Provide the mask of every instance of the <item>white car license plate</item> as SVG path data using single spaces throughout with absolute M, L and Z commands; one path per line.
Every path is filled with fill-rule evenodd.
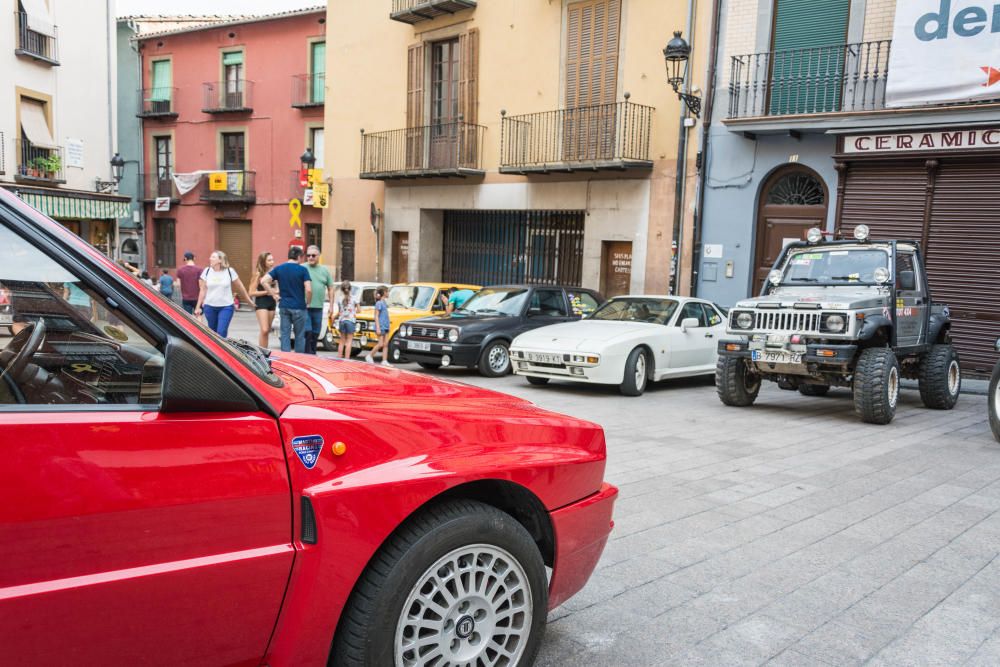
M 407 341 L 407 350 L 424 351 L 431 351 L 431 344 L 427 342 L 413 341 Z
M 753 350 L 752 353 L 752 360 L 760 362 L 771 363 L 798 364 L 802 362 L 802 354 L 784 351 Z
M 563 359 L 561 354 L 532 353 L 528 353 L 527 357 L 530 362 L 553 364 L 561 364 Z
M 0 313 L 0 325 L 9 325 L 13 323 L 13 315 L 9 313 Z

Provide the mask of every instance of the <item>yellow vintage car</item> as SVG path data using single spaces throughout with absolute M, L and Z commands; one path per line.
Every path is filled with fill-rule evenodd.
M 446 301 L 443 293 L 454 288 L 478 291 L 481 286 L 453 283 L 413 282 L 391 287 L 388 296 L 390 321 L 389 340 L 394 336 L 402 323 L 415 319 L 435 315 L 443 315 L 446 309 Z M 359 312 L 357 316 L 357 330 L 354 340 L 355 349 L 372 349 L 376 341 L 374 321 L 375 315 L 374 309 L 366 309 L 363 313 Z

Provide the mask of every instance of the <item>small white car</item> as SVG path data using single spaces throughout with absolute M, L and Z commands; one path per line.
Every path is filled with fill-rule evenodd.
M 711 302 L 693 298 L 665 296 L 633 296 L 613 297 L 584 320 L 542 327 L 522 334 L 513 340 L 510 350 L 514 374 L 525 376 L 531 384 L 542 385 L 554 378 L 577 382 L 618 385 L 622 394 L 629 396 L 641 396 L 649 382 L 672 378 L 714 374 L 717 360 L 717 342 L 725 334 L 726 324 L 723 312 Z

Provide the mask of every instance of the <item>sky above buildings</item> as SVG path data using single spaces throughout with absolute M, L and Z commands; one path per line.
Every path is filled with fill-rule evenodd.
M 214 14 L 219 15 L 236 14 L 241 15 L 287 11 L 325 4 L 324 0 L 213 0 L 209 2 L 202 0 L 115 0 L 117 16 L 142 15 Z

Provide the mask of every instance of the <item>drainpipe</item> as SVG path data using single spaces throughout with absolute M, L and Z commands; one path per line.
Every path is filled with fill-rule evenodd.
M 700 260 L 702 245 L 702 227 L 706 176 L 710 138 L 710 130 L 714 108 L 717 76 L 719 39 L 721 23 L 722 0 L 714 0 L 712 33 L 710 44 L 710 59 L 706 84 L 706 95 L 699 152 L 700 156 L 696 189 L 696 204 L 693 223 L 693 239 L 692 270 L 690 294 L 697 297 Z
M 114 83 L 117 79 L 113 70 L 114 51 L 115 43 L 111 25 L 113 15 L 112 0 L 106 0 L 105 16 L 107 49 L 106 59 L 107 63 L 107 98 L 108 120 L 108 147 L 109 151 L 107 155 L 108 163 L 115 152 L 114 147 L 116 133 L 115 128 L 115 103 L 113 91 Z M 114 246 L 111 250 L 111 257 L 117 260 L 120 250 L 120 220 L 115 216 L 114 221 Z M 117 28 L 117 21 L 115 21 L 115 31 Z
M 675 169 L 676 177 L 673 228 L 671 239 L 676 241 L 677 249 L 672 258 L 672 267 L 674 272 L 670 282 L 670 294 L 678 295 L 680 286 L 680 278 L 683 254 L 683 214 L 686 174 L 686 161 L 688 137 L 688 130 L 686 123 L 688 116 L 687 105 L 682 102 L 679 123 L 678 149 Z M 695 0 L 688 0 L 687 5 L 685 32 L 694 53 L 695 39 L 693 33 L 695 6 Z M 691 89 L 690 77 L 686 77 L 684 85 L 684 91 L 689 94 Z

